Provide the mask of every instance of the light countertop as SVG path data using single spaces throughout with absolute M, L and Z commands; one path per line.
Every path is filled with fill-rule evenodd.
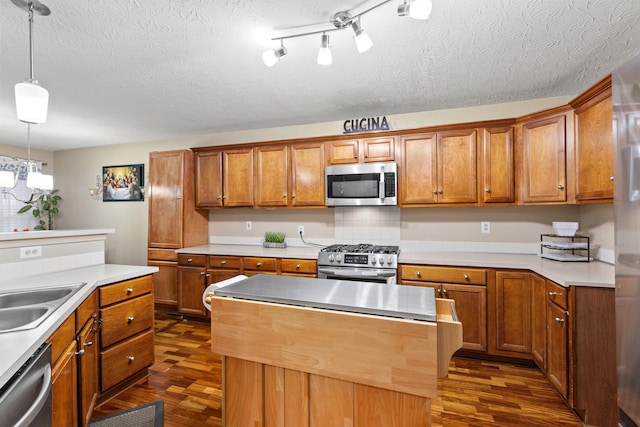
M 41 323 L 38 327 L 28 330 L 4 333 L 0 333 L 0 388 L 4 385 L 12 376 L 40 346 L 97 287 L 151 274 L 159 270 L 155 267 L 104 264 L 93 266 L 10 280 L 0 282 L 0 292 L 54 287 L 58 286 L 84 283 L 85 285 Z
M 500 253 L 460 252 L 403 252 L 401 247 L 398 264 L 426 264 L 431 265 L 530 270 L 563 286 L 570 286 L 615 287 L 615 269 L 613 265 L 597 261 L 587 262 L 562 262 L 544 259 L 536 255 Z M 212 244 L 185 248 L 177 250 L 178 253 L 186 253 L 210 255 L 251 256 L 283 258 L 317 259 L 320 247 L 303 247 L 267 248 L 257 245 Z

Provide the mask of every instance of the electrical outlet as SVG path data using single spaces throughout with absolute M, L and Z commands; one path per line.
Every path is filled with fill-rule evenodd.
M 35 246 L 31 247 L 24 247 L 20 248 L 20 258 L 29 258 L 38 257 L 42 256 L 42 246 Z
M 481 233 L 484 234 L 489 234 L 490 232 L 490 222 L 481 222 Z
M 304 234 L 304 227 L 303 225 L 299 225 L 297 226 L 298 234 L 299 236 L 303 236 Z
M 246 230 L 252 230 L 252 222 L 250 221 L 246 221 Z

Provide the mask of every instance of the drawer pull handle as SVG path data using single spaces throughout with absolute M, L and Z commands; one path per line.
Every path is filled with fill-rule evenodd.
M 463 275 L 464 279 L 469 280 L 469 275 L 465 274 Z
M 438 191 L 437 190 L 433 190 L 433 194 L 438 194 Z
M 92 346 L 93 344 L 93 342 L 91 341 L 87 342 L 86 342 L 82 345 L 87 346 Z
M 83 349 L 77 352 L 75 352 L 75 355 L 79 356 L 83 356 L 85 352 L 85 350 Z
M 560 190 L 564 190 L 565 186 L 564 188 L 564 185 L 560 184 L 559 186 L 558 184 L 558 189 Z
M 491 191 L 490 188 L 485 188 L 485 192 L 488 193 L 492 192 Z
M 417 272 L 416 273 L 417 277 L 422 277 L 421 272 L 419 271 Z
M 130 323 L 134 321 L 134 316 L 128 316 L 127 319 L 128 323 Z
M 296 269 L 300 269 L 301 267 L 300 263 L 299 265 L 298 263 L 296 266 Z
M 447 294 L 447 290 L 445 289 L 442 290 L 443 294 Z
M 210 277 L 211 275 L 207 273 L 206 275 L 205 273 L 205 277 Z
M 443 292 L 442 291 L 441 289 L 437 289 L 438 296 L 439 295 Z
M 259 261 L 256 265 L 257 267 L 261 267 L 262 265 L 261 261 L 260 263 Z
M 557 294 L 557 292 L 550 291 L 549 293 L 548 291 L 548 295 L 553 297 L 554 296 L 558 295 Z
M 205 272 L 204 271 L 199 273 L 202 275 L 205 275 Z
M 135 360 L 135 356 L 128 356 L 128 360 L 130 364 L 131 363 Z
M 134 289 L 132 288 L 127 288 L 126 290 L 128 295 L 129 294 L 130 294 L 134 292 Z
M 556 322 L 560 323 L 564 323 L 564 319 L 556 317 L 555 320 Z
M 187 261 L 187 262 L 191 262 L 194 260 L 192 258 L 188 258 Z
M 222 260 L 221 263 L 223 265 L 225 265 L 227 261 L 226 260 Z

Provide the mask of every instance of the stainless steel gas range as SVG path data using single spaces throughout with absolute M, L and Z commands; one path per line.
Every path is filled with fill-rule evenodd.
M 322 248 L 318 255 L 318 277 L 321 278 L 393 284 L 397 284 L 397 263 L 400 250 L 398 246 L 385 246 L 366 244 L 355 244 L 349 245 L 337 244 Z

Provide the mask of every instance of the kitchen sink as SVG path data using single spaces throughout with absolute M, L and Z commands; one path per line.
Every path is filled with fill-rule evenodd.
M 0 332 L 6 332 L 18 329 L 29 329 L 34 327 L 47 317 L 50 312 L 53 311 L 51 307 L 41 306 L 27 306 L 25 307 L 20 307 L 0 310 Z
M 64 287 L 66 288 L 35 290 L 19 292 L 13 292 L 5 294 L 0 294 L 0 309 L 53 302 L 62 298 L 68 297 L 78 289 Z
M 80 284 L 68 285 L 52 288 L 48 288 L 24 290 L 7 292 L 0 293 L 0 333 L 11 332 L 35 328 L 80 289 L 85 283 Z

